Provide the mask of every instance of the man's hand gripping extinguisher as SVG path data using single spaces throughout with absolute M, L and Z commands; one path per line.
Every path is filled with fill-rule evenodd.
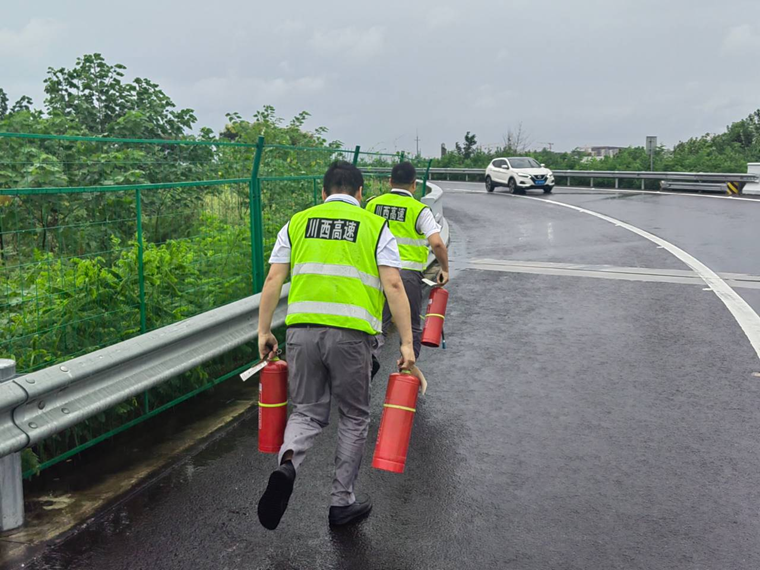
M 443 328 L 448 298 L 448 291 L 442 287 L 434 287 L 431 292 L 428 303 L 425 317 L 425 321 L 422 333 L 421 340 L 422 345 L 437 348 L 443 343 L 443 348 L 445 348 L 445 338 L 443 332 Z

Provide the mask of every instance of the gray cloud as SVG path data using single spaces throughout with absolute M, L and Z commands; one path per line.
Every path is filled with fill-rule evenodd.
M 721 129 L 760 107 L 760 75 L 754 72 L 760 46 L 760 4 L 753 0 L 727 0 L 719 4 L 705 0 L 526 0 L 462 2 L 422 0 L 349 5 L 336 1 L 259 3 L 240 0 L 171 2 L 167 0 L 140 0 L 118 5 L 86 0 L 65 3 L 41 0 L 5 7 L 0 32 L 0 83 L 14 98 L 27 93 L 41 104 L 43 79 L 47 66 L 71 66 L 78 55 L 99 51 L 111 62 L 125 63 L 130 74 L 156 79 L 180 106 L 195 108 L 201 124 L 221 128 L 226 112 L 237 111 L 248 117 L 264 104 L 272 104 L 286 117 L 306 109 L 313 114 L 310 126 L 329 126 L 333 138 L 378 149 L 413 149 L 417 128 L 425 153 L 435 153 L 443 141 L 450 147 L 469 130 L 484 144 L 500 142 L 507 131 L 521 123 L 533 141 L 552 142 L 561 150 L 589 144 L 642 144 L 646 134 L 657 134 L 665 144 Z
M 320 54 L 326 56 L 344 56 L 351 60 L 361 60 L 379 55 L 383 52 L 386 35 L 385 29 L 377 25 L 369 28 L 351 26 L 343 28 L 324 30 L 316 30 L 313 34 L 310 42 L 312 47 Z
M 38 58 L 46 54 L 49 50 L 60 38 L 65 27 L 64 23 L 51 19 L 32 18 L 20 29 L 6 28 L 0 29 L 0 58 L 5 59 L 27 60 Z
M 754 26 L 746 24 L 742 24 L 731 28 L 728 32 L 722 46 L 722 53 L 729 55 L 746 56 L 755 57 L 760 55 L 760 26 Z

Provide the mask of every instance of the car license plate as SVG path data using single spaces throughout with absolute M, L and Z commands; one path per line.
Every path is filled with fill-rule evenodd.
M 540 186 L 545 184 L 545 180 L 536 180 L 535 183 L 535 185 Z

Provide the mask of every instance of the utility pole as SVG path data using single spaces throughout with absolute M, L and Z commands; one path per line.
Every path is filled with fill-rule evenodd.
M 550 142 L 542 142 L 538 144 L 543 144 L 548 146 L 548 149 L 551 153 L 553 148 L 554 143 Z
M 420 150 L 419 146 L 420 140 L 418 130 L 416 132 L 416 139 L 415 137 L 416 145 L 416 156 L 420 157 Z

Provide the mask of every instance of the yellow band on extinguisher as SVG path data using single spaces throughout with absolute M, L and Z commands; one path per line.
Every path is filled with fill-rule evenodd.
M 415 413 L 416 409 L 414 408 L 406 407 L 398 405 L 388 404 L 384 404 L 384 407 L 403 410 Z
M 259 407 L 270 408 L 282 407 L 287 405 L 289 401 L 284 401 L 286 402 L 272 404 L 258 403 Z
M 429 313 L 425 315 L 427 316 L 425 317 L 439 317 L 444 320 L 445 320 L 445 316 L 440 314 L 435 314 Z

